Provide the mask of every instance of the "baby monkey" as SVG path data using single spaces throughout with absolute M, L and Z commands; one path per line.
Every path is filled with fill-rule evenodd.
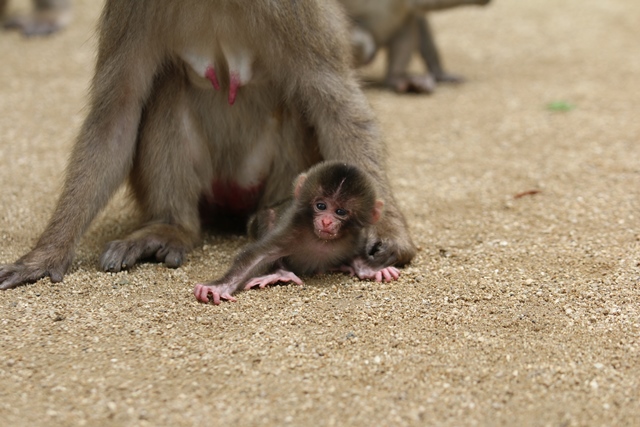
M 235 301 L 233 294 L 242 289 L 249 289 L 257 286 L 261 288 L 279 282 L 292 282 L 302 285 L 302 280 L 297 276 L 336 271 L 343 271 L 363 279 L 371 279 L 379 282 L 395 280 L 399 277 L 399 270 L 392 266 L 375 266 L 370 264 L 366 248 L 366 236 L 369 228 L 381 218 L 384 203 L 377 198 L 375 187 L 370 177 L 355 166 L 336 161 L 318 164 L 296 178 L 293 193 L 293 198 L 257 213 L 249 225 L 250 233 L 258 239 L 246 247 L 236 258 L 232 266 L 222 278 L 208 283 L 195 285 L 194 293 L 197 299 L 208 303 L 210 294 L 214 304 L 220 304 L 221 300 Z

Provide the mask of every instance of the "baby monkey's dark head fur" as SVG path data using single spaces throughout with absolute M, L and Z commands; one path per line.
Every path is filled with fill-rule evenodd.
M 316 236 L 324 240 L 332 240 L 353 232 L 358 232 L 364 227 L 370 226 L 379 220 L 383 204 L 376 196 L 375 186 L 370 177 L 364 172 L 355 166 L 336 161 L 331 161 L 318 164 L 305 173 L 298 177 L 294 192 L 299 220 L 309 225 L 313 225 Z

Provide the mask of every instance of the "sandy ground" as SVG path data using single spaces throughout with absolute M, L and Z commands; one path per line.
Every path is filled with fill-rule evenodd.
M 107 274 L 98 270 L 97 261 L 102 245 L 134 228 L 137 220 L 120 192 L 82 240 L 74 266 L 63 283 L 53 284 L 48 280 L 0 293 L 0 424 L 8 426 L 209 426 L 315 426 L 430 425 L 619 426 L 640 424 L 640 109 L 640 2 L 633 0 L 499 0 L 488 7 L 444 12 L 431 16 L 447 68 L 469 78 L 465 85 L 440 87 L 434 96 L 397 96 L 369 84 L 366 90 L 388 140 L 390 176 L 421 252 L 396 283 L 376 284 L 336 274 L 309 278 L 305 287 L 281 286 L 240 294 L 237 302 L 218 306 L 198 304 L 192 294 L 193 283 L 220 275 L 247 238 L 210 235 L 177 271 L 147 263 L 125 273 Z M 54 207 L 69 149 L 85 113 L 86 91 L 93 65 L 98 2 L 77 1 L 75 24 L 52 39 L 24 39 L 15 34 L 0 34 L 0 262 L 12 262 L 32 246 Z M 576 106 L 569 112 L 552 112 L 546 105 L 560 100 Z M 363 73 L 369 79 L 381 78 L 382 61 Z M 531 190 L 541 192 L 514 199 L 514 195 Z M 13 8 L 27 7 L 25 0 L 12 3 Z

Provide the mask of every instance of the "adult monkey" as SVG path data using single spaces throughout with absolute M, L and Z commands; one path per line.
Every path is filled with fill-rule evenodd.
M 352 21 L 351 38 L 355 65 L 360 66 L 369 63 L 380 48 L 387 47 L 388 52 L 387 67 L 384 84 L 398 92 L 409 92 L 430 93 L 435 90 L 436 82 L 447 82 L 458 83 L 464 81 L 463 77 L 445 71 L 426 15 L 428 12 L 466 5 L 486 5 L 491 0 L 340 0 Z M 412 56 L 417 49 L 430 73 L 416 75 L 409 74 L 407 70 Z
M 107 0 L 101 19 L 97 63 L 91 91 L 90 110 L 72 151 L 61 196 L 50 221 L 33 250 L 11 264 L 0 267 L 0 289 L 7 289 L 48 276 L 56 283 L 62 280 L 73 259 L 76 243 L 128 174 L 134 195 L 145 217 L 145 224 L 123 240 L 111 242 L 101 257 L 101 266 L 107 271 L 118 271 L 150 257 L 176 268 L 200 238 L 199 202 L 219 203 L 232 193 L 231 208 L 265 206 L 287 197 L 294 176 L 321 160 L 341 159 L 362 168 L 375 180 L 380 197 L 387 201 L 385 214 L 368 236 L 367 251 L 372 265 L 382 266 L 409 263 L 416 251 L 390 189 L 384 167 L 386 156 L 374 116 L 351 71 L 345 21 L 338 5 L 328 0 L 273 1 L 213 0 Z
M 29 36 L 47 35 L 58 31 L 67 26 L 71 20 L 71 0 L 32 0 L 34 9 L 29 15 L 11 17 L 2 24 L 6 28 L 11 28 L 20 30 L 24 35 Z M 8 0 L 0 0 L 0 20 L 4 19 L 4 14 Z

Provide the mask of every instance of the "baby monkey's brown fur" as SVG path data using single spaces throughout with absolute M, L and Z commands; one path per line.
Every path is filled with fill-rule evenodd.
M 374 183 L 366 174 L 354 166 L 335 161 L 318 164 L 296 179 L 293 198 L 289 201 L 259 213 L 253 220 L 253 228 L 258 232 L 258 240 L 251 244 L 238 255 L 230 269 L 221 279 L 205 284 L 197 284 L 193 292 L 198 300 L 208 303 L 210 294 L 214 303 L 218 304 L 223 300 L 236 300 L 232 295 L 239 290 L 281 282 L 291 281 L 302 284 L 299 276 L 340 270 L 349 272 L 361 278 L 390 281 L 398 278 L 399 272 L 394 267 L 376 266 L 366 250 L 367 230 L 380 220 L 384 203 L 377 198 Z

